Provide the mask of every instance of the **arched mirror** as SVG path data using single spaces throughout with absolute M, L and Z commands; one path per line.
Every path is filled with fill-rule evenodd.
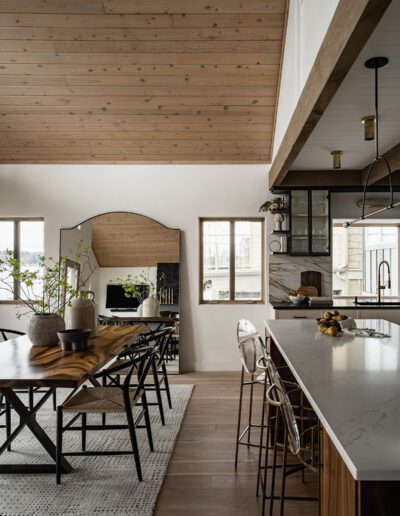
M 145 323 L 151 330 L 166 325 L 176 327 L 168 354 L 168 368 L 170 372 L 179 373 L 179 316 L 180 294 L 179 286 L 180 270 L 180 230 L 168 228 L 154 219 L 138 214 L 122 212 L 113 212 L 99 215 L 87 220 L 72 228 L 60 229 L 60 254 L 66 258 L 67 276 L 74 287 L 79 283 L 80 288 L 94 292 L 100 324 L 130 324 Z M 154 298 L 159 302 L 149 308 L 148 297 Z

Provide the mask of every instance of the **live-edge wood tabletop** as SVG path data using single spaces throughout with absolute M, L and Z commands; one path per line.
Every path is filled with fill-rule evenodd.
M 26 335 L 0 343 L 0 388 L 11 388 L 35 386 L 60 387 L 77 387 L 81 384 L 92 374 L 100 369 L 128 343 L 133 340 L 140 334 L 148 330 L 146 326 L 141 324 L 126 326 L 100 326 L 98 336 L 89 340 L 89 351 L 82 352 L 62 351 L 58 346 L 52 347 L 33 346 L 29 339 Z

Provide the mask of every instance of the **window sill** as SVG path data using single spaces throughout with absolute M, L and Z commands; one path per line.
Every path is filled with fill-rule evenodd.
M 23 305 L 23 303 L 21 301 L 17 300 L 0 300 L 0 305 Z

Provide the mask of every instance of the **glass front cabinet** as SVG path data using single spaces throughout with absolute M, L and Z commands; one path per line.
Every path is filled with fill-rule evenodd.
M 290 223 L 289 254 L 294 255 L 306 256 L 311 255 L 326 256 L 330 256 L 331 229 L 330 218 L 330 195 L 328 190 L 290 190 L 289 213 Z

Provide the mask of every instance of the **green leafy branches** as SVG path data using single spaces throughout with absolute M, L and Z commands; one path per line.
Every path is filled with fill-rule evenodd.
M 66 262 L 67 258 L 62 255 L 58 261 L 51 257 L 39 256 L 35 266 L 29 268 L 23 265 L 19 259 L 14 258 L 13 251 L 7 249 L 0 259 L 0 289 L 13 293 L 13 298 L 18 300 L 27 308 L 26 312 L 17 314 L 17 318 L 32 312 L 39 315 L 54 314 L 63 315 L 67 305 L 71 304 L 71 300 L 78 295 L 81 284 L 74 286 L 68 282 Z M 82 243 L 78 243 L 75 260 L 82 262 L 89 262 L 91 250 L 83 247 Z M 90 275 L 94 272 L 90 270 Z
M 129 274 L 124 278 L 117 277 L 115 282 L 121 285 L 124 291 L 125 297 L 130 298 L 136 298 L 141 305 L 147 296 L 157 295 L 156 294 L 157 285 L 150 278 L 150 270 L 148 270 L 147 273 L 142 273 L 137 275 L 133 274 Z M 165 277 L 165 273 L 161 273 L 158 280 L 164 281 Z M 149 287 L 147 289 L 143 288 L 145 286 Z

